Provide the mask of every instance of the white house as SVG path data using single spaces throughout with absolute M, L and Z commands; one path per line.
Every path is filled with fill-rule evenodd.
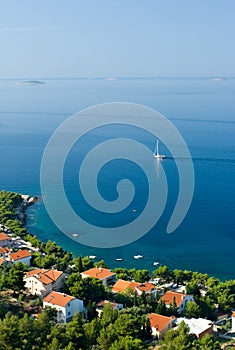
M 172 329 L 175 318 L 174 316 L 169 317 L 154 313 L 149 314 L 149 318 L 153 336 L 157 336 L 159 339 L 163 338 L 164 334 L 169 330 Z
M 57 323 L 66 323 L 70 321 L 76 312 L 81 313 L 84 309 L 83 301 L 76 298 L 72 296 L 54 291 L 53 291 L 47 295 L 43 300 L 43 308 L 48 307 L 50 307 L 56 309 L 57 311 L 56 319 Z
M 171 304 L 172 305 L 176 304 L 177 307 L 179 312 L 181 313 L 181 312 L 185 311 L 186 305 L 188 301 L 194 301 L 194 299 L 192 295 L 170 291 L 167 291 L 161 298 L 165 303 L 168 308 Z
M 116 278 L 116 273 L 111 272 L 109 269 L 99 267 L 95 267 L 95 268 L 90 269 L 81 273 L 82 278 L 86 278 L 88 277 L 95 278 L 99 279 L 102 283 L 103 285 L 107 285 L 110 283 L 115 282 Z
M 189 319 L 185 318 L 181 317 L 183 318 L 177 318 L 176 323 L 178 326 L 183 320 L 188 327 L 189 327 L 190 331 L 191 334 L 195 334 L 198 339 L 200 339 L 206 334 L 212 334 L 213 328 L 213 322 L 209 320 L 201 318 L 195 319 L 197 318 L 191 318 Z
M 38 295 L 42 297 L 44 296 L 53 290 L 59 290 L 63 285 L 65 281 L 65 277 L 66 275 L 61 271 L 51 269 L 45 270 L 47 269 L 35 269 L 27 272 L 26 273 L 24 277 L 25 287 L 27 292 L 33 295 Z
M 18 250 L 17 252 L 11 253 L 8 255 L 9 259 L 10 262 L 16 263 L 20 262 L 27 265 L 28 266 L 30 266 L 31 256 L 30 252 L 26 250 Z
M 112 306 L 113 310 L 122 310 L 123 308 L 123 304 L 119 303 L 112 302 L 107 300 L 103 300 L 99 302 L 96 305 L 96 310 L 98 314 L 99 318 L 100 316 L 101 315 L 103 311 L 103 307 L 108 304 Z
M 232 327 L 231 332 L 235 332 L 235 310 L 232 314 Z

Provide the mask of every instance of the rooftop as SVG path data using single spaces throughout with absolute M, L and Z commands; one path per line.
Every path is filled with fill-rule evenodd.
M 211 328 L 213 324 L 213 322 L 209 320 L 201 318 L 195 319 L 197 318 L 195 318 L 188 319 L 183 317 L 181 318 L 177 318 L 176 322 L 178 326 L 183 320 L 190 329 L 190 333 L 194 334 L 197 336 L 198 336 L 202 333 Z
M 95 305 L 98 307 L 103 307 L 107 304 L 109 304 L 114 308 L 120 304 L 113 302 L 107 300 L 103 300 L 99 302 Z
M 63 293 L 55 292 L 57 291 L 53 291 L 47 295 L 43 300 L 43 302 L 49 303 L 54 305 L 58 305 L 59 306 L 64 307 L 71 301 L 75 299 L 75 297 Z
M 86 271 L 82 272 L 82 275 L 85 275 L 93 278 L 97 278 L 101 280 L 105 278 L 110 277 L 114 275 L 115 275 L 115 273 L 110 271 L 111 270 L 104 268 L 96 267 L 91 269 L 90 269 Z
M 114 285 L 112 289 L 113 292 L 123 292 L 128 288 L 132 289 L 134 291 L 137 289 L 142 292 L 148 292 L 156 288 L 154 285 L 148 282 L 143 283 L 139 283 L 134 281 L 127 281 L 119 279 Z
M 112 289 L 113 292 L 123 292 L 129 287 L 131 282 L 119 279 L 114 285 Z
M 187 294 L 180 293 L 171 291 L 167 291 L 161 298 L 165 303 L 169 305 L 169 304 L 173 304 L 175 300 L 175 302 L 178 308 L 180 306 L 184 299 L 187 295 Z
M 0 232 L 0 241 L 7 240 L 11 238 L 4 232 Z
M 41 269 L 36 269 L 26 272 L 25 278 L 33 277 L 39 280 L 44 284 L 49 284 L 56 281 L 63 273 L 63 272 L 57 270 L 49 269 L 51 270 Z
M 17 252 L 11 253 L 9 254 L 10 258 L 14 261 L 22 259 L 27 257 L 31 257 L 31 255 L 29 251 L 25 250 L 18 250 Z
M 161 314 L 151 313 L 149 316 L 149 318 L 151 326 L 152 327 L 156 328 L 156 330 L 160 332 L 166 327 L 169 322 L 175 319 L 175 317 L 173 316 L 169 317 L 160 315 Z
M 10 248 L 6 247 L 0 247 L 0 254 L 9 253 L 10 252 Z

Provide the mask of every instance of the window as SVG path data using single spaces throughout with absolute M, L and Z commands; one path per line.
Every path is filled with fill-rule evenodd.
M 72 315 L 71 314 L 70 310 L 68 313 L 68 316 Z
M 68 307 L 70 307 L 70 303 L 68 303 Z

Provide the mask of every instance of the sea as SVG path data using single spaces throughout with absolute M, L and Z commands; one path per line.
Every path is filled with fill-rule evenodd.
M 166 265 L 173 269 L 185 269 L 207 273 L 223 280 L 235 278 L 234 262 L 235 258 L 235 79 L 189 78 L 160 78 L 78 79 L 45 79 L 43 84 L 17 84 L 18 79 L 0 79 L 0 189 L 38 196 L 40 200 L 27 211 L 28 216 L 27 227 L 29 231 L 43 241 L 53 240 L 75 256 L 95 255 L 97 260 L 104 259 L 109 268 L 122 267 L 155 270 L 154 261 Z M 167 225 L 176 201 L 179 188 L 175 163 L 164 144 L 160 144 L 161 150 L 168 157 L 160 163 L 166 174 L 168 185 L 168 196 L 165 209 L 156 225 L 141 238 L 129 244 L 114 248 L 100 248 L 90 247 L 76 242 L 63 233 L 53 222 L 47 212 L 41 195 L 40 180 L 40 167 L 45 148 L 50 138 L 57 128 L 74 113 L 95 105 L 109 102 L 125 102 L 136 103 L 153 109 L 164 115 L 178 130 L 186 142 L 192 157 L 195 175 L 195 186 L 192 202 L 187 214 L 180 226 L 171 234 L 166 232 Z M 101 227 L 116 226 L 129 222 L 144 209 L 148 194 L 148 188 L 143 172 L 132 162 L 123 161 L 119 159 L 108 165 L 100 172 L 98 185 L 100 193 L 107 200 L 115 200 L 117 183 L 122 177 L 131 179 L 135 188 L 135 210 L 123 210 L 119 219 L 118 214 L 105 216 L 96 211 L 87 210 L 86 203 L 80 198 L 81 194 L 76 188 L 80 162 L 76 157 L 76 144 L 68 159 L 65 175 L 65 188 L 67 196 L 77 214 Z M 126 135 L 127 131 L 121 128 L 115 131 L 98 129 L 89 134 L 79 146 L 83 153 L 95 144 L 114 137 L 116 133 L 120 136 Z M 157 140 L 148 133 L 133 129 L 129 136 L 153 150 Z M 141 259 L 135 259 L 134 255 L 142 255 Z

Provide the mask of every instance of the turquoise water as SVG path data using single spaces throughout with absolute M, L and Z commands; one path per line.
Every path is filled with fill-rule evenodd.
M 52 239 L 76 255 L 96 255 L 99 259 L 104 258 L 111 267 L 122 266 L 154 269 L 153 262 L 158 261 L 172 268 L 184 268 L 206 272 L 224 279 L 235 278 L 234 264 L 235 252 L 235 220 L 234 209 L 235 187 L 234 183 L 235 167 L 235 79 L 216 81 L 210 79 L 166 79 L 116 80 L 112 81 L 98 80 L 56 80 L 45 80 L 45 85 L 17 85 L 15 80 L 0 80 L 0 159 L 1 163 L 0 180 L 0 188 L 40 196 L 40 164 L 44 149 L 54 130 L 68 117 L 81 109 L 104 102 L 121 101 L 138 103 L 155 109 L 162 113 L 178 128 L 185 140 L 192 155 L 195 171 L 195 191 L 191 207 L 185 219 L 178 229 L 171 236 L 165 233 L 168 221 L 177 197 L 178 185 L 174 161 L 168 158 L 162 163 L 168 179 L 169 195 L 166 208 L 158 224 L 144 237 L 130 245 L 111 249 L 96 249 L 77 244 L 58 230 L 47 215 L 42 201 L 29 209 L 28 229 L 42 240 Z M 143 175 L 132 163 L 116 163 L 106 167 L 100 177 L 100 191 L 105 198 L 112 200 L 115 196 L 115 181 L 123 176 L 131 178 L 136 187 L 135 207 L 141 212 L 145 204 L 147 189 Z M 80 214 L 89 219 L 87 208 L 81 202 L 75 189 L 79 165 L 77 161 L 75 147 L 70 155 L 65 173 L 65 185 L 68 196 L 74 207 Z M 98 143 L 117 131 L 96 130 L 92 135 L 88 135 L 82 146 L 83 152 L 93 143 Z M 114 219 L 115 225 L 131 220 L 134 212 L 125 212 L 121 217 L 109 218 L 100 215 L 94 218 L 102 226 L 108 225 Z M 146 134 L 132 130 L 132 136 L 153 150 L 155 139 Z M 136 260 L 132 257 L 138 254 L 144 255 L 142 260 Z M 122 262 L 115 262 L 116 257 L 123 258 Z M 125 134 L 125 130 L 119 129 L 119 135 Z M 162 153 L 168 152 L 162 145 Z

